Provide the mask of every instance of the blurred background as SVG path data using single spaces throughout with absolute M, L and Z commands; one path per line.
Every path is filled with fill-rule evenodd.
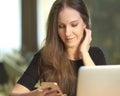
M 0 0 L 0 96 L 8 96 L 9 93 L 13 87 L 16 82 L 23 73 L 25 69 L 26 69 L 34 54 L 39 50 L 44 38 L 45 38 L 45 26 L 47 18 L 50 8 L 52 4 L 55 0 Z M 92 23 L 92 27 L 91 27 L 93 34 L 93 38 L 92 45 L 101 48 L 104 53 L 106 58 L 107 64 L 120 64 L 120 48 L 119 44 L 120 44 L 119 40 L 120 36 L 120 14 L 119 10 L 120 2 L 119 0 L 85 0 L 86 3 L 88 7 L 90 14 Z

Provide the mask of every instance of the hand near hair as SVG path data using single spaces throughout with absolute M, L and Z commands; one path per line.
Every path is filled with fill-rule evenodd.
M 86 28 L 85 29 L 84 33 L 85 32 L 84 34 L 83 32 L 84 36 L 83 34 L 83 39 L 80 45 L 79 49 L 80 55 L 82 59 L 85 66 L 94 66 L 95 65 L 89 54 L 89 50 L 91 41 L 92 41 L 91 30 Z
M 79 51 L 80 49 L 80 54 L 84 54 L 84 52 L 88 52 L 90 47 L 90 44 L 92 40 L 91 32 L 92 33 L 90 29 L 85 28 L 85 32 L 84 30 L 83 35 L 84 33 L 83 38 L 80 44 Z

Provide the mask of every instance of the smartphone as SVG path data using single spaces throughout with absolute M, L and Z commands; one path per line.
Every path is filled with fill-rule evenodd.
M 51 91 L 57 90 L 58 91 L 58 95 L 62 94 L 62 92 L 59 87 L 57 83 L 55 82 L 42 82 L 41 85 L 42 86 L 45 88 L 46 88 L 50 87 L 51 89 Z

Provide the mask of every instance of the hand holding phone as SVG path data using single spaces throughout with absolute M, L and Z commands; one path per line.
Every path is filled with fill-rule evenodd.
M 57 95 L 57 96 L 61 94 L 62 94 L 62 92 L 59 87 L 57 83 L 55 82 L 42 82 L 41 85 L 43 88 L 50 88 L 50 90 L 51 92 L 56 90 L 58 94 Z

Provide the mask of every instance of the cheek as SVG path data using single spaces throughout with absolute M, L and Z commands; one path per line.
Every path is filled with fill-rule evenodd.
M 62 40 L 63 42 L 65 37 L 63 32 L 59 32 L 58 30 L 58 34 L 61 40 Z
M 77 27 L 76 34 L 79 38 L 80 39 L 83 37 L 84 29 L 80 27 L 78 29 Z
M 84 35 L 84 28 L 80 33 L 81 39 Z

